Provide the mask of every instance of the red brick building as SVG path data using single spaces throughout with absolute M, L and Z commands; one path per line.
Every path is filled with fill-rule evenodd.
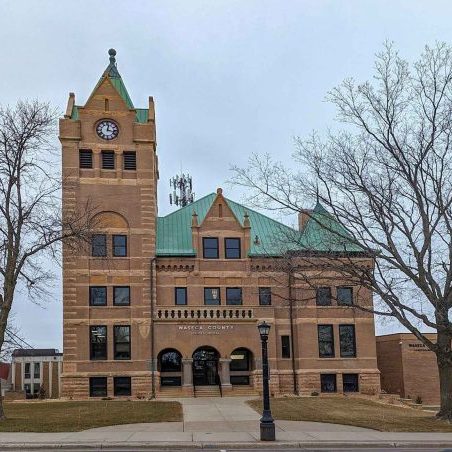
M 76 254 L 65 247 L 63 251 L 64 352 L 62 381 L 62 396 L 78 398 L 112 396 L 148 396 L 170 391 L 174 394 L 198 394 L 208 386 L 211 392 L 224 395 L 259 390 L 261 377 L 260 342 L 256 326 L 262 319 L 272 324 L 269 345 L 272 393 L 276 394 L 293 392 L 295 385 L 301 393 L 357 391 L 375 393 L 380 389 L 377 365 L 373 315 L 352 308 L 357 296 L 361 305 L 372 306 L 372 294 L 337 275 L 337 280 L 316 291 L 296 278 L 290 282 L 276 264 L 282 251 L 274 245 L 280 231 L 296 234 L 311 257 L 334 251 L 347 252 L 350 258 L 364 259 L 350 243 L 341 243 L 339 249 L 320 225 L 322 218 L 335 221 L 319 204 L 313 212 L 318 221 L 302 216 L 297 231 L 227 198 L 220 189 L 166 216 L 158 216 L 157 201 L 158 164 L 154 102 L 150 96 L 147 108 L 135 108 L 116 65 L 115 51 L 111 49 L 109 64 L 85 104 L 76 104 L 74 94 L 70 94 L 65 116 L 60 121 L 63 170 L 63 214 L 68 215 L 85 208 L 88 203 L 99 208 L 92 244 Z M 292 307 L 287 302 L 290 293 L 294 300 Z M 212 153 L 212 172 L 216 156 Z
M 411 333 L 396 333 L 377 337 L 377 357 L 378 367 L 381 373 L 381 388 L 388 393 L 398 394 L 403 398 L 410 398 L 414 400 L 419 396 L 425 404 L 439 404 L 440 400 L 439 379 L 437 363 L 435 354 L 431 351 Z M 436 342 L 436 334 L 426 334 L 431 341 Z

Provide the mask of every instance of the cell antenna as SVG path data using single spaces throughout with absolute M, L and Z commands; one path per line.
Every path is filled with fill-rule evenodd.
M 170 187 L 172 191 L 169 196 L 170 205 L 175 205 L 179 207 L 184 207 L 194 202 L 195 197 L 195 193 L 193 191 L 193 186 L 192 177 L 188 173 L 186 174 L 182 173 L 181 175 L 177 175 L 170 179 Z

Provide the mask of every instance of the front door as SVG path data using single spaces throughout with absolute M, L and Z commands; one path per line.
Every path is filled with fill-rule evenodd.
M 203 385 L 214 385 L 218 384 L 218 353 L 213 349 L 204 348 L 196 351 L 193 355 L 193 381 L 194 385 L 202 386 Z

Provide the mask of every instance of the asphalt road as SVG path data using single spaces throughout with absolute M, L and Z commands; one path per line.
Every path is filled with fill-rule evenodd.
M 105 449 L 92 448 L 80 449 L 82 448 L 73 449 L 59 448 L 58 450 L 66 452 L 99 452 L 100 450 L 108 452 L 150 452 L 177 452 L 198 451 L 225 452 L 257 452 L 277 450 L 288 452 L 321 452 L 332 451 L 328 448 L 317 448 L 313 449 L 309 448 L 291 448 L 274 446 L 274 448 L 267 447 L 263 448 L 243 449 L 236 449 L 194 448 L 184 449 L 176 448 L 172 449 L 166 448 L 162 449 L 144 448 L 103 448 Z M 414 452 L 452 452 L 452 448 L 445 449 L 433 448 L 416 448 L 410 447 L 388 448 L 359 448 L 342 448 L 337 451 L 343 452 L 393 452 L 397 451 Z M 21 452 L 35 452 L 43 449 L 21 449 Z

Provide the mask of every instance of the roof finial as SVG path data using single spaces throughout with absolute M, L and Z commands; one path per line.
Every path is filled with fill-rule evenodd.
M 116 61 L 115 57 L 116 55 L 116 50 L 112 48 L 108 51 L 109 56 L 110 64 L 114 64 Z

